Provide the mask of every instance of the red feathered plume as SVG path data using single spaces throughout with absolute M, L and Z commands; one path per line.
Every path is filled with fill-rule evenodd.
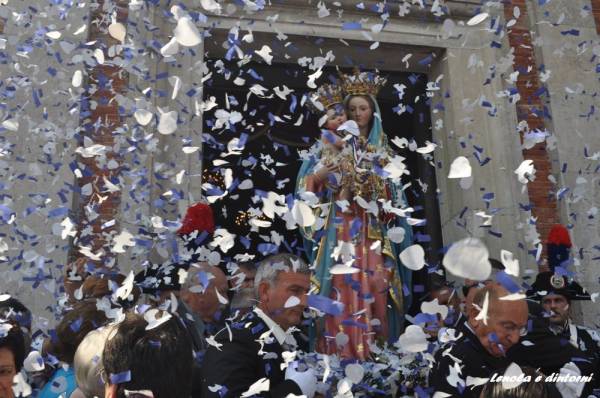
M 548 236 L 547 244 L 562 245 L 569 247 L 573 246 L 572 245 L 569 234 L 567 228 L 559 224 L 555 224 L 552 228 Z
M 213 213 L 209 205 L 202 203 L 198 203 L 188 208 L 182 223 L 182 227 L 176 232 L 180 235 L 186 235 L 195 231 L 213 233 L 215 228 Z

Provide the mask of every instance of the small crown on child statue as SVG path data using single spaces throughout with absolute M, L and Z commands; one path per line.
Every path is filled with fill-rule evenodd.
M 310 94 L 310 99 L 309 103 L 319 112 L 325 112 L 331 107 L 337 104 L 343 104 L 344 94 L 340 87 L 335 85 L 325 84 L 317 89 L 317 91 Z
M 356 68 L 352 74 L 348 74 L 340 73 L 341 85 L 342 90 L 348 95 L 371 95 L 376 97 L 382 87 L 387 83 L 387 79 L 373 72 L 361 72 Z

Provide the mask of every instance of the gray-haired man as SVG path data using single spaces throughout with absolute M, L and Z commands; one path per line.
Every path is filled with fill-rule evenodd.
M 265 259 L 259 264 L 255 279 L 255 286 L 259 304 L 239 322 L 231 325 L 231 339 L 227 332 L 222 332 L 216 336 L 214 343 L 207 350 L 204 362 L 203 377 L 203 397 L 238 397 L 252 389 L 248 395 L 264 397 L 287 397 L 288 394 L 313 396 L 316 388 L 316 379 L 312 371 L 301 372 L 296 369 L 296 363 L 286 364 L 291 359 L 283 357 L 284 352 L 292 353 L 297 349 L 293 333 L 301 322 L 310 286 L 310 271 L 306 263 L 296 256 L 288 254 L 278 254 Z

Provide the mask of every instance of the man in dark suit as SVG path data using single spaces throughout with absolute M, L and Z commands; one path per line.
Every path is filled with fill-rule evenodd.
M 539 300 L 539 304 L 534 301 L 530 301 L 530 307 L 537 306 L 537 317 L 532 317 L 534 330 L 528 335 L 527 340 L 533 343 L 525 347 L 519 346 L 511 353 L 516 359 L 520 359 L 539 362 L 545 373 L 557 372 L 556 368 L 564 366 L 567 362 L 573 362 L 579 369 L 582 374 L 593 375 L 592 382 L 580 386 L 583 390 L 583 394 L 589 394 L 591 389 L 598 389 L 600 385 L 600 380 L 598 376 L 600 360 L 600 337 L 597 331 L 573 323 L 570 317 L 570 307 L 573 300 L 590 300 L 589 294 L 576 282 L 553 272 L 549 271 L 539 273 L 528 294 L 532 299 Z M 537 328 L 536 325 L 544 326 Z
M 430 292 L 421 299 L 422 303 L 429 303 L 437 301 L 437 304 L 449 308 L 445 316 L 439 313 L 434 316 L 438 318 L 429 320 L 424 328 L 425 333 L 427 334 L 430 341 L 438 341 L 438 334 L 446 329 L 457 329 L 461 324 L 465 322 L 463 313 L 460 309 L 460 304 L 461 300 L 456 289 L 454 288 L 453 283 L 444 282 L 433 282 Z
M 288 394 L 313 396 L 316 388 L 316 378 L 311 370 L 303 372 L 298 369 L 298 363 L 293 360 L 298 343 L 294 336 L 297 327 L 301 323 L 310 284 L 310 269 L 297 255 L 279 254 L 267 258 L 259 264 L 255 279 L 255 284 L 259 303 L 256 308 L 238 322 L 231 324 L 229 330 L 222 331 L 216 335 L 207 350 L 203 365 L 203 397 L 237 398 L 241 396 L 278 397 L 285 398 Z
M 227 277 L 219 267 L 209 265 L 204 262 L 190 265 L 179 295 L 178 306 L 178 312 L 190 332 L 194 346 L 195 352 L 203 352 L 206 348 L 205 338 L 216 333 L 224 327 L 224 317 L 227 313 L 227 302 L 228 286 Z
M 199 253 L 201 247 L 209 241 L 215 229 L 214 217 L 211 207 L 205 203 L 196 203 L 187 210 L 177 234 L 182 240 L 185 248 L 171 253 L 176 261 L 157 264 L 147 263 L 143 270 L 136 275 L 135 280 L 139 288 L 148 295 L 149 300 L 164 307 L 166 301 L 175 301 L 176 311 L 185 326 L 192 343 L 194 354 L 192 397 L 197 398 L 201 397 L 202 380 L 201 371 L 202 360 L 207 346 L 206 338 L 225 327 L 224 323 L 228 315 L 228 309 L 226 303 L 228 295 L 228 284 L 226 275 L 221 268 L 209 265 Z
M 598 343 L 599 338 L 595 331 L 575 324 L 570 320 L 570 305 L 573 300 L 591 300 L 590 296 L 583 287 L 573 280 L 564 276 L 571 262 L 570 257 L 571 240 L 567 228 L 561 225 L 554 225 L 549 234 L 547 242 L 547 263 L 541 265 L 539 273 L 527 294 L 529 298 L 530 316 L 529 332 L 524 341 L 517 345 L 509 352 L 509 356 L 517 363 L 540 368 L 546 374 L 551 374 L 559 371 L 570 363 L 576 366 L 581 375 L 592 376 L 592 381 L 587 383 L 576 383 L 570 386 L 582 396 L 586 397 L 591 394 L 593 388 L 598 388 L 600 379 L 599 375 L 600 349 Z M 565 385 L 557 384 L 557 387 L 564 389 Z
M 503 374 L 504 369 L 511 363 L 505 356 L 506 351 L 518 342 L 520 337 L 526 330 L 528 315 L 527 306 L 524 299 L 514 300 L 504 300 L 500 298 L 509 295 L 508 291 L 500 285 L 495 283 L 490 283 L 485 287 L 479 290 L 475 295 L 472 306 L 467 314 L 468 320 L 459 329 L 461 335 L 458 339 L 443 346 L 436 353 L 434 366 L 429 376 L 429 384 L 437 395 L 441 397 L 478 397 L 486 381 L 495 373 Z

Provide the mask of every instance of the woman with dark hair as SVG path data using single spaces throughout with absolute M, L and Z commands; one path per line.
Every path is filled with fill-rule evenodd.
M 123 321 L 113 328 L 109 335 L 104 348 L 102 358 L 103 370 L 102 375 L 105 382 L 105 398 L 189 398 L 192 392 L 193 358 L 192 344 L 185 327 L 178 317 L 155 309 L 151 309 L 143 314 L 129 313 Z
M 303 162 L 297 181 L 297 195 L 301 198 L 312 192 L 308 197 L 317 198 L 318 206 L 312 203 L 316 222 L 300 229 L 305 241 L 305 249 L 310 262 L 315 264 L 314 280 L 319 287 L 319 294 L 344 303 L 342 314 L 331 314 L 317 320 L 316 331 L 318 340 L 317 350 L 329 353 L 338 353 L 345 358 L 367 359 L 370 344 L 396 341 L 401 331 L 401 316 L 410 307 L 411 271 L 402 264 L 399 254 L 412 243 L 412 231 L 405 218 L 408 214 L 400 176 L 406 173 L 401 157 L 393 155 L 382 127 L 379 107 L 374 97 L 387 81 L 374 73 L 358 72 L 352 75 L 342 75 L 341 86 L 345 94 L 344 105 L 349 121 L 344 127 L 349 133 L 338 166 L 341 178 L 332 173 L 320 178 L 319 167 L 323 162 L 324 152 L 316 147 Z M 340 196 L 349 198 L 346 205 Z
M 22 368 L 25 357 L 25 339 L 21 331 L 18 326 L 11 323 L 2 323 L 0 327 L 4 333 L 0 339 L 0 398 L 14 398 L 13 387 L 13 381 L 15 377 Z M 9 328 L 7 332 L 5 328 Z
M 56 328 L 55 333 L 44 345 L 44 355 L 50 363 L 54 365 L 56 369 L 50 379 L 39 393 L 38 398 L 54 398 L 65 397 L 69 398 L 76 388 L 75 376 L 73 366 L 75 353 L 80 343 L 89 332 L 107 324 L 107 318 L 104 312 L 97 309 L 95 299 L 92 300 L 77 303 L 72 310 L 68 311 Z

